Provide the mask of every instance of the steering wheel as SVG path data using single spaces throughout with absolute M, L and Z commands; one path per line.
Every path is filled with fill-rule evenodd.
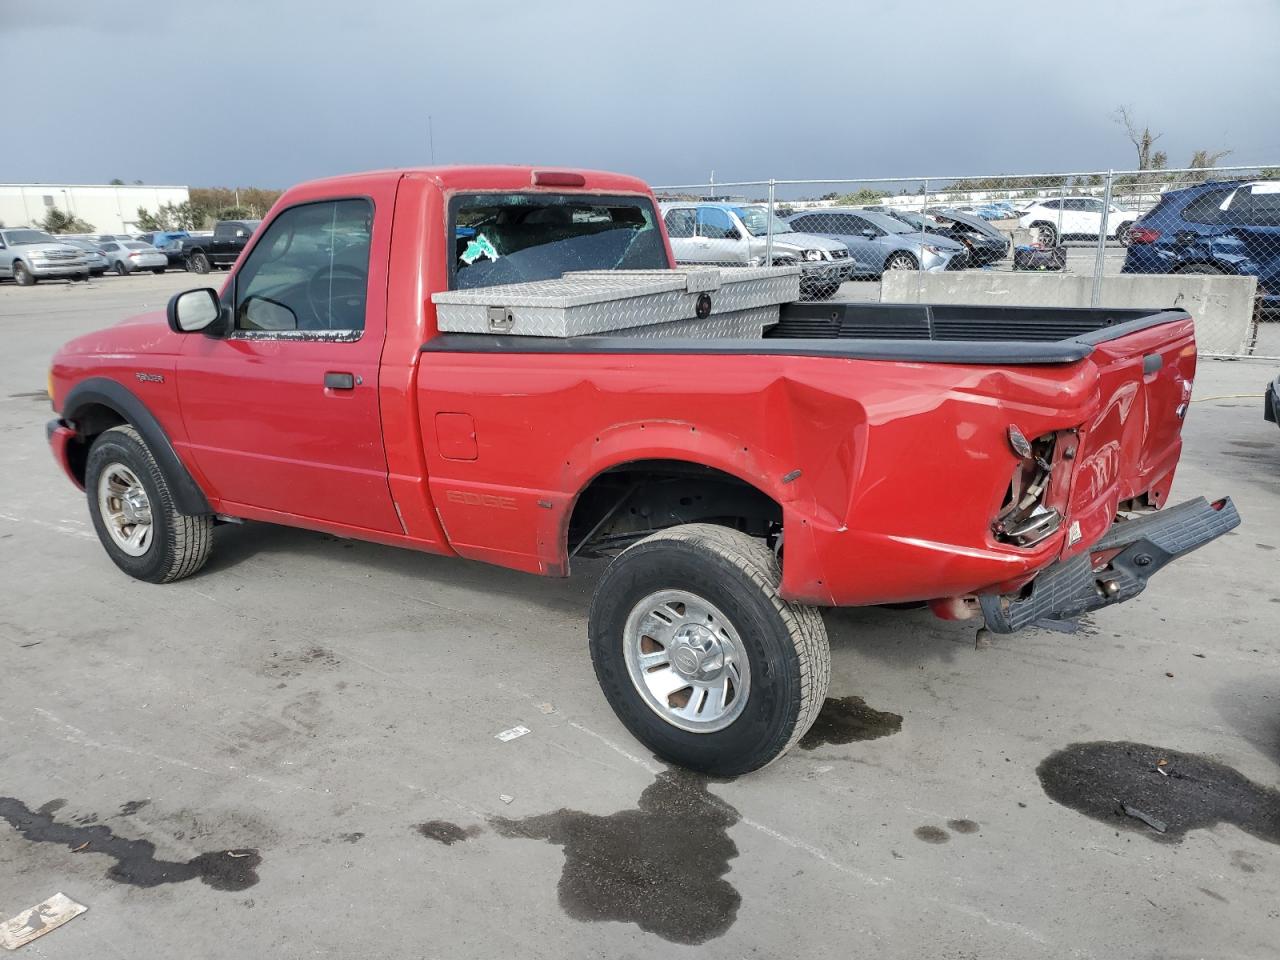
M 347 265 L 331 265 L 317 269 L 306 285 L 308 304 L 316 321 L 317 329 L 331 329 L 332 314 L 341 315 L 363 309 L 365 302 L 368 275 L 366 271 Z

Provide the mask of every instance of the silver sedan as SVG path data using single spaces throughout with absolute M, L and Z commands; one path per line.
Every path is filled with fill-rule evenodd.
M 168 256 L 151 245 L 138 241 L 107 240 L 100 244 L 100 249 L 114 271 L 119 275 L 123 276 L 138 270 L 150 270 L 158 274 L 163 273 L 168 265 Z

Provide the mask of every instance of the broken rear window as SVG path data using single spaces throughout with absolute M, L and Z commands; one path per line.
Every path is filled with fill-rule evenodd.
M 568 271 L 611 269 L 663 269 L 670 266 L 652 202 L 646 197 L 573 194 L 511 193 L 507 194 L 467 194 L 455 196 L 450 203 L 450 229 L 454 239 L 450 271 L 451 290 L 558 278 Z

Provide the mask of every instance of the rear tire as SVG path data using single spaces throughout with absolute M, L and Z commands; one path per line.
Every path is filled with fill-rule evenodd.
M 204 565 L 212 549 L 213 516 L 209 515 L 189 516 L 176 510 L 170 487 L 151 451 L 134 428 L 125 424 L 106 431 L 96 438 L 87 457 L 85 484 L 91 517 L 99 539 L 110 558 L 122 571 L 137 579 L 157 584 L 175 581 L 192 575 Z
M 1129 246 L 1131 226 L 1133 225 L 1129 223 L 1123 223 L 1117 227 L 1115 234 L 1115 239 L 1121 246 L 1125 247 Z
M 1052 224 L 1045 222 L 1037 222 L 1032 225 L 1031 229 L 1036 233 L 1037 240 L 1042 246 L 1050 248 L 1058 246 L 1059 235 L 1056 227 Z
M 38 279 L 22 261 L 14 261 L 12 267 L 13 278 L 18 286 L 32 286 L 36 284 Z
M 151 269 L 154 274 L 160 275 L 165 273 L 166 269 L 165 267 L 157 267 Z
M 784 601 L 777 592 L 782 575 L 776 557 L 762 542 L 740 532 L 712 524 L 688 524 L 661 531 L 628 548 L 607 568 L 594 593 L 589 620 L 590 650 L 598 681 L 615 714 L 633 735 L 662 758 L 693 770 L 730 777 L 761 768 L 785 753 L 811 727 L 825 698 L 830 676 L 830 653 L 824 624 L 817 609 Z

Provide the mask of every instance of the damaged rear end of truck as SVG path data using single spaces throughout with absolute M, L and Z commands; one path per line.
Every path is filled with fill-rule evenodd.
M 1161 567 L 1236 527 L 1240 517 L 1229 498 L 1168 505 L 1195 376 L 1194 320 L 1183 311 L 1089 311 L 943 307 L 881 308 L 877 310 L 792 311 L 775 335 L 816 332 L 825 320 L 837 339 L 875 331 L 892 339 L 880 344 L 896 362 L 929 361 L 912 369 L 909 383 L 891 379 L 880 392 L 859 391 L 868 428 L 849 479 L 851 499 L 834 530 L 815 525 L 813 534 L 828 541 L 815 552 L 827 558 L 821 574 L 793 582 L 793 590 L 809 602 L 842 604 L 926 601 L 944 619 L 980 618 L 993 633 L 1009 633 L 1038 622 L 1067 619 L 1137 596 Z M 916 391 L 930 398 L 928 416 L 893 417 L 890 410 L 907 410 Z M 916 465 L 887 490 L 875 482 L 904 457 Z M 897 338 L 912 331 L 931 340 L 913 350 Z M 955 588 L 945 596 L 924 596 L 926 586 Z

